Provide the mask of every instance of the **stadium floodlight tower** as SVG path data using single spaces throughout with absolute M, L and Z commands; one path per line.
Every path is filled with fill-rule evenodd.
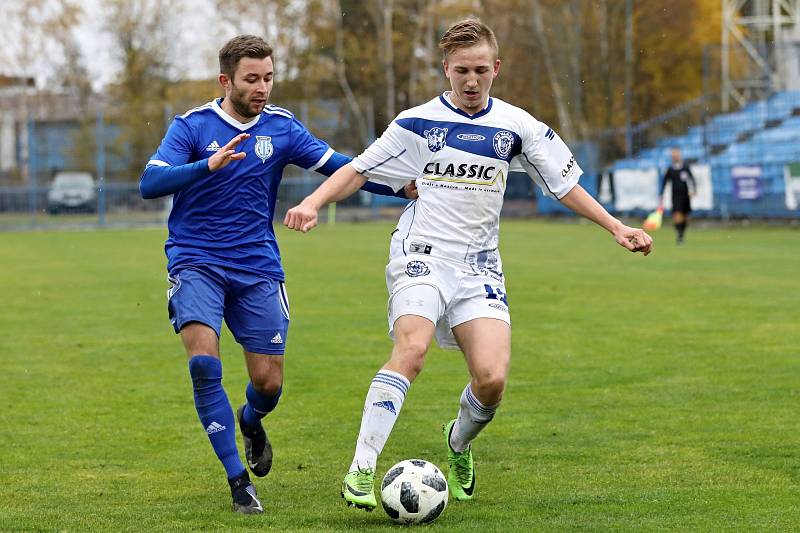
M 722 92 L 722 111 L 728 111 L 732 100 L 740 107 L 750 100 L 765 98 L 775 91 L 800 89 L 800 0 L 722 0 Z

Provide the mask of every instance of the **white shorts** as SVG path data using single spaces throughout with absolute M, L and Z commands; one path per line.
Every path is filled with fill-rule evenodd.
M 410 254 L 394 258 L 386 267 L 387 287 L 390 295 L 388 305 L 389 335 L 393 338 L 393 324 L 401 316 L 410 314 L 426 318 L 436 325 L 436 338 L 440 347 L 448 349 L 458 349 L 451 329 L 474 318 L 491 318 L 501 320 L 511 325 L 506 292 L 502 276 L 491 276 L 475 273 L 469 266 L 420 254 Z

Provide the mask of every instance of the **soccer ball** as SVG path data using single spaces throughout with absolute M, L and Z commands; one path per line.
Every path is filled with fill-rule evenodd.
M 434 464 L 420 459 L 411 459 L 399 462 L 390 468 L 386 474 L 381 484 L 381 497 L 383 508 L 393 521 L 404 524 L 428 523 L 436 519 L 444 510 L 448 501 L 448 488 L 446 478 Z

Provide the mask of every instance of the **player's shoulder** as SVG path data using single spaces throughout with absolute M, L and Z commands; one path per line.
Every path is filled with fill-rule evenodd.
M 214 101 L 212 100 L 202 105 L 195 107 L 176 117 L 185 121 L 192 121 L 206 117 L 206 116 L 215 114 L 214 109 Z
M 271 118 L 290 120 L 295 120 L 295 115 L 291 111 L 285 108 L 275 105 L 271 104 L 267 104 L 261 113 Z
M 505 123 L 514 129 L 523 130 L 528 130 L 532 129 L 537 130 L 543 124 L 524 108 L 512 104 L 497 98 L 492 98 L 492 107 L 490 116 L 492 121 L 496 121 L 502 124 Z
M 175 117 L 173 124 L 177 128 L 190 131 L 195 134 L 212 126 L 218 121 L 219 117 L 216 109 L 217 105 L 215 99 L 204 104 L 190 109 L 182 114 Z
M 420 118 L 435 119 L 441 114 L 440 105 L 438 101 L 438 97 L 437 97 L 424 103 L 405 110 L 399 113 L 396 118 L 395 121 L 406 119 L 418 119 Z

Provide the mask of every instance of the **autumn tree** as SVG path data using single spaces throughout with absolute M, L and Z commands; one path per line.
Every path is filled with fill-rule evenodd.
M 77 24 L 82 11 L 78 2 L 73 0 L 7 0 L 0 3 L 0 34 L 3 44 L 0 48 L 0 69 L 2 74 L 23 79 L 30 78 L 35 79 L 36 83 L 32 90 L 19 91 L 17 108 L 7 110 L 21 126 L 22 144 L 20 174 L 22 181 L 28 181 L 29 175 L 27 134 L 28 120 L 43 118 L 46 114 L 48 98 L 47 93 L 56 93 L 68 87 L 83 93 L 75 95 L 80 99 L 88 88 L 85 78 L 79 80 L 80 74 L 78 46 L 72 31 Z M 69 68 L 75 76 L 61 77 L 58 73 L 65 73 Z

